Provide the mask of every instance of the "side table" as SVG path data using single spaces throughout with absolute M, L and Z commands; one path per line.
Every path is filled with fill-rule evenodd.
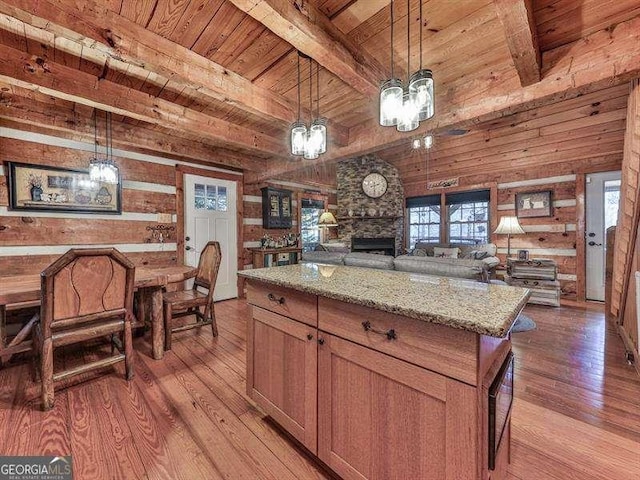
M 555 306 L 560 306 L 560 295 L 561 293 L 560 284 L 557 280 L 557 266 L 556 262 L 550 259 L 538 259 L 520 260 L 519 259 L 507 259 L 507 272 L 504 277 L 504 281 L 509 285 L 522 287 L 530 289 L 531 295 L 528 303 Z

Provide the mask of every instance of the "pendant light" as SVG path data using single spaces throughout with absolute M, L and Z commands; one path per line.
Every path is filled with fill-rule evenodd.
M 90 166 L 89 171 L 90 180 L 94 182 L 113 184 L 119 183 L 119 170 L 113 159 L 112 134 L 112 121 L 111 112 L 105 112 L 105 143 L 106 151 L 105 158 L 100 159 L 98 155 L 97 117 L 97 109 L 94 109 L 93 115 L 94 127 L 94 156 L 89 163 Z
M 412 75 L 409 81 L 409 91 L 413 93 L 418 111 L 419 121 L 426 120 L 433 117 L 435 111 L 434 106 L 434 86 L 432 72 L 430 69 L 423 69 L 422 35 L 423 27 L 422 0 L 420 0 L 419 14 L 420 22 L 419 46 L 420 50 L 420 69 Z
M 297 63 L 297 78 L 298 82 L 297 86 L 298 108 L 297 121 L 292 124 L 291 131 L 291 155 L 303 155 L 305 152 L 305 146 L 307 135 L 307 129 L 305 124 L 300 119 L 301 105 L 300 82 L 301 84 L 300 63 L 300 54 L 298 54 Z
M 390 53 L 391 63 L 390 67 L 391 73 L 391 78 L 382 83 L 380 91 L 380 102 L 379 109 L 380 117 L 379 122 L 381 126 L 394 126 L 398 124 L 399 117 L 403 102 L 403 94 L 402 83 L 398 78 L 394 78 L 394 52 L 393 48 L 394 30 L 394 1 L 391 0 L 390 7 Z
M 409 132 L 415 130 L 419 125 L 419 110 L 416 104 L 415 97 L 416 93 L 409 88 L 403 91 L 403 101 L 401 113 L 396 127 L 399 132 Z M 407 3 L 407 81 L 409 81 L 410 63 L 410 0 L 408 0 Z

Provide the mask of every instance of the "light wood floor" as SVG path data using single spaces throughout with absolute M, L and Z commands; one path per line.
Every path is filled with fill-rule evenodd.
M 173 350 L 160 361 L 151 360 L 147 339 L 137 339 L 136 379 L 129 384 L 122 377 L 122 368 L 106 376 L 92 377 L 56 393 L 55 410 L 41 413 L 37 385 L 32 382 L 28 362 L 24 360 L 0 370 L 0 455 L 49 454 L 72 454 L 76 479 L 265 479 L 282 480 L 330 478 L 328 474 L 258 412 L 244 396 L 245 343 L 244 320 L 249 310 L 244 302 L 234 300 L 216 304 L 220 336 L 214 340 L 209 329 L 179 333 L 175 338 Z M 517 358 L 513 428 L 511 480 L 630 480 L 640 478 L 640 380 L 623 358 L 623 345 L 611 327 L 606 326 L 600 306 L 550 308 L 529 306 L 524 311 L 538 323 L 538 331 L 514 334 L 514 348 Z M 68 350 L 56 360 L 69 364 L 97 354 L 92 351 Z

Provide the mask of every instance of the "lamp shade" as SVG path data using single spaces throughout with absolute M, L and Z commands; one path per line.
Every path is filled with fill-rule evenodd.
M 428 69 L 421 69 L 414 73 L 409 80 L 409 92 L 415 96 L 415 102 L 418 109 L 419 121 L 426 120 L 434 116 L 434 87 L 432 71 Z
M 510 234 L 508 235 L 517 234 L 525 234 L 526 232 L 522 229 L 516 216 L 503 216 L 500 220 L 500 222 L 494 233 L 499 234 Z
M 330 212 L 325 212 L 321 214 L 318 225 L 321 227 L 337 227 L 338 225 L 337 221 L 334 215 Z
M 380 117 L 379 122 L 381 126 L 393 126 L 397 125 L 403 106 L 403 90 L 401 81 L 398 79 L 389 79 L 382 84 L 380 91 Z

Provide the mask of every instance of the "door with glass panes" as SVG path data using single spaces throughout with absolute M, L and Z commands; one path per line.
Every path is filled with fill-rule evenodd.
M 236 182 L 187 174 L 184 178 L 185 212 L 185 265 L 197 266 L 201 251 L 209 240 L 214 240 L 220 243 L 222 259 L 214 292 L 214 301 L 222 300 L 237 297 L 237 223 L 236 200 Z

